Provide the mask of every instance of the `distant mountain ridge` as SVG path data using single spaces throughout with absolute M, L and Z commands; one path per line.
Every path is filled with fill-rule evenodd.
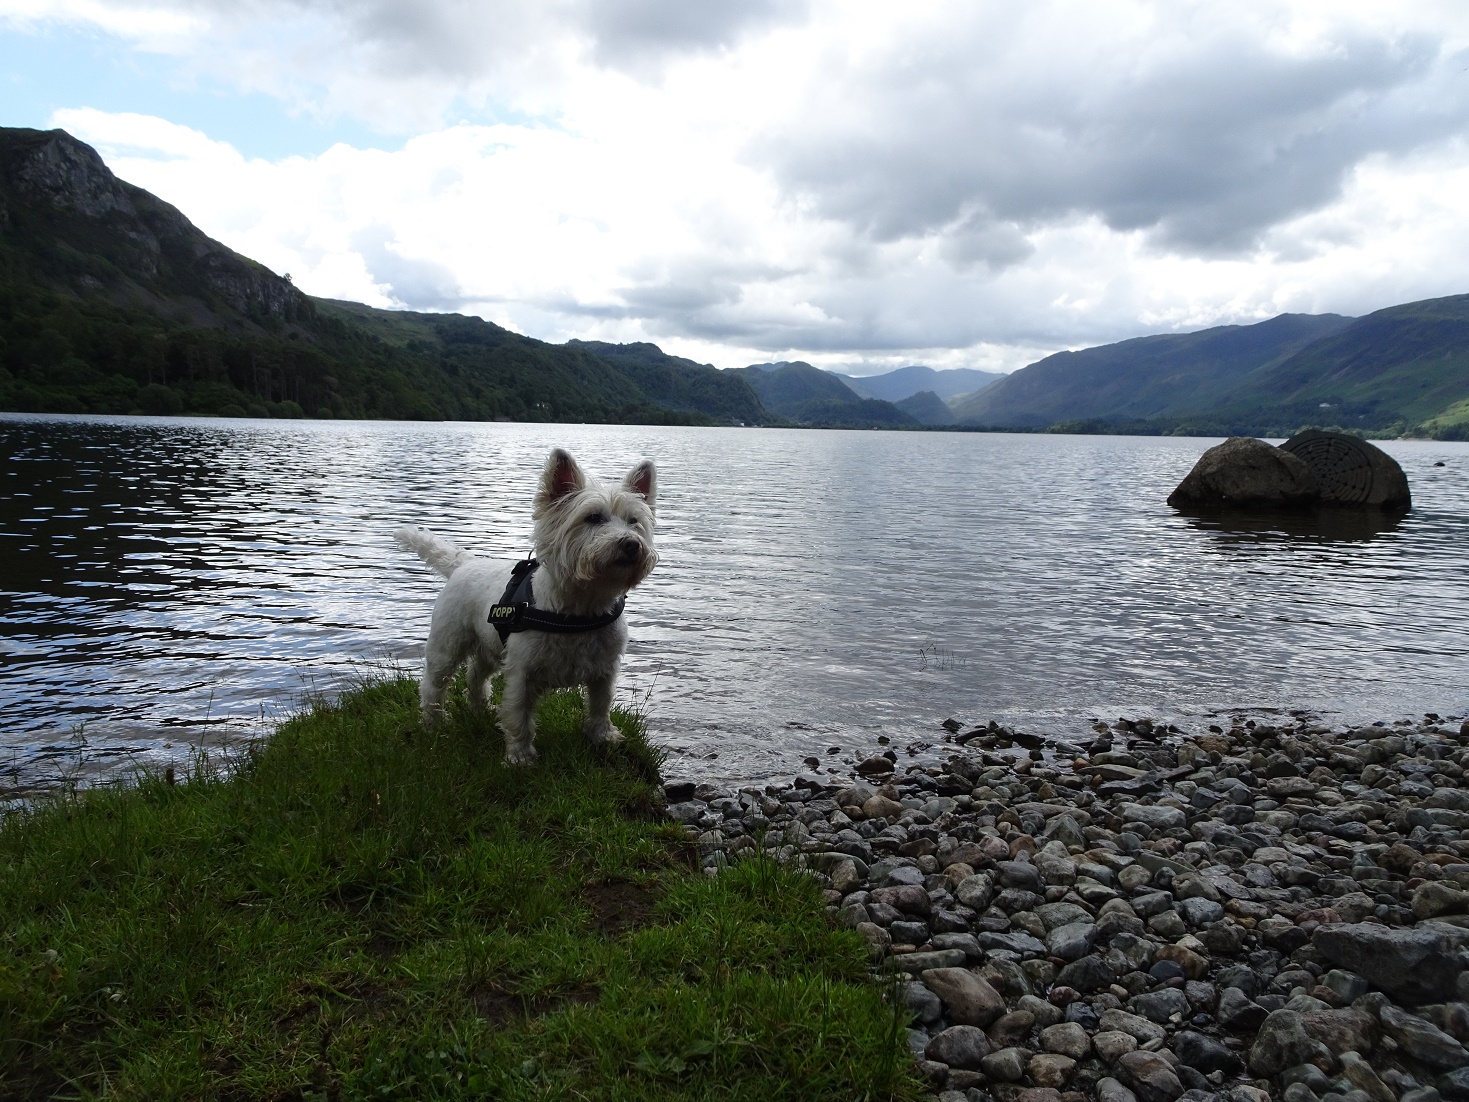
M 1168 431 L 1204 435 L 1235 434 L 1288 435 L 1300 426 L 1315 424 L 1373 433 L 1423 432 L 1458 438 L 1469 437 L 1469 295 L 1404 304 L 1355 319 L 1334 315 L 1282 315 L 1253 325 L 1217 327 L 1193 333 L 1152 336 L 1046 357 L 953 406 L 960 424 L 999 429 L 1095 431 Z
M 743 378 L 756 392 L 765 408 L 785 419 L 801 424 L 838 427 L 917 427 L 920 422 L 891 403 L 858 396 L 835 374 L 818 369 L 804 361 L 764 364 L 729 370 L 725 373 Z
M 931 392 L 941 399 L 949 399 L 978 391 L 1004 378 L 1004 374 L 968 368 L 959 368 L 939 370 L 921 365 L 912 365 L 881 374 L 869 376 L 852 376 L 832 371 L 860 396 L 898 402 L 926 391 Z

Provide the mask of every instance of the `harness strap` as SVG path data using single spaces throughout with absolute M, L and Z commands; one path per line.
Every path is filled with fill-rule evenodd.
M 558 633 L 580 633 L 598 629 L 616 621 L 623 613 L 626 598 L 621 596 L 609 611 L 595 616 L 579 616 L 536 608 L 534 604 L 532 577 L 541 564 L 532 557 L 516 563 L 501 600 L 491 609 L 488 621 L 495 629 L 504 643 L 510 634 L 530 630 Z

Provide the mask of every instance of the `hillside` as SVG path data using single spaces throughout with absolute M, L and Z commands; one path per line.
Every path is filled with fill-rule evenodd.
M 586 347 L 549 345 L 473 317 L 376 310 L 362 304 L 310 299 L 286 280 L 206 236 L 174 207 L 114 176 L 93 149 L 62 131 L 0 129 L 0 408 L 19 411 L 361 417 L 427 419 L 729 423 L 767 420 L 747 387 L 713 369 L 644 349 L 620 356 L 621 366 Z
M 967 368 L 936 370 L 927 366 L 913 365 L 878 375 L 857 377 L 832 372 L 860 396 L 880 399 L 896 403 L 925 391 L 931 392 L 941 399 L 948 399 L 976 392 L 1004 378 L 1002 374 Z
M 838 377 L 801 361 L 778 364 L 764 364 L 729 370 L 724 373 L 744 379 L 755 392 L 766 410 L 798 424 L 828 427 L 916 427 L 919 421 L 888 401 L 859 397 Z
M 1362 317 L 1330 336 L 1311 343 L 1281 362 L 1262 366 L 1245 378 L 1226 400 L 1226 407 L 1241 411 L 1276 410 L 1302 418 L 1321 417 L 1320 410 L 1329 410 L 1334 421 L 1348 426 L 1360 421 L 1374 428 L 1400 421 L 1409 426 L 1431 421 L 1448 425 L 1469 421 L 1460 407 L 1469 400 L 1469 294 L 1393 306 Z
M 956 424 L 956 419 L 950 407 L 934 391 L 922 391 L 895 402 L 896 406 L 923 425 L 932 426 L 944 426 Z
M 1340 330 L 1351 320 L 1335 315 L 1284 315 L 1250 326 L 1222 326 L 1194 333 L 1151 336 L 1078 351 L 1058 353 L 1025 367 L 971 397 L 955 404 L 954 413 L 961 423 L 985 426 L 1035 428 L 1085 418 L 1127 421 L 1178 416 L 1214 407 L 1251 372 L 1287 357 L 1318 338 Z

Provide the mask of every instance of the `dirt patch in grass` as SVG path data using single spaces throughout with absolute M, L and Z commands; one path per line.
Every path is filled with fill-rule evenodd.
M 588 884 L 583 892 L 592 912 L 592 922 L 594 929 L 606 936 L 615 936 L 627 930 L 650 924 L 659 893 L 655 887 L 645 887 L 623 881 L 609 880 Z
M 545 1016 L 575 1005 L 583 1005 L 598 1002 L 601 990 L 595 987 L 580 987 L 561 992 L 531 997 L 506 991 L 492 986 L 480 986 L 471 991 L 471 1000 L 478 1015 L 495 1023 L 506 1023 L 525 1018 Z

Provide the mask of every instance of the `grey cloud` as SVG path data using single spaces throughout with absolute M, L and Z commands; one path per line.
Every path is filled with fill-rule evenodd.
M 1162 41 L 1144 57 L 1085 50 L 1073 39 L 1069 54 L 1046 56 L 1058 43 L 1025 24 L 1033 9 L 1017 9 L 1003 18 L 988 14 L 942 38 L 897 45 L 878 69 L 860 75 L 825 71 L 785 131 L 762 138 L 747 154 L 822 212 L 879 241 L 935 232 L 963 217 L 966 208 L 989 211 L 996 230 L 1007 222 L 1029 227 L 1077 215 L 1095 215 L 1115 230 L 1148 230 L 1165 246 L 1207 254 L 1248 248 L 1268 226 L 1335 199 L 1348 172 L 1372 153 L 1401 153 L 1460 133 L 1469 117 L 1465 81 L 1449 79 L 1464 62 L 1442 54 L 1441 42 L 1419 35 L 1388 41 L 1342 32 L 1331 51 L 1303 59 L 1282 55 L 1257 38 L 1238 34 Z M 983 235 L 986 229 L 970 215 L 965 232 Z
M 394 235 L 391 229 L 381 226 L 364 228 L 353 236 L 352 248 L 361 256 L 374 282 L 389 287 L 393 297 L 410 309 L 431 311 L 452 310 L 464 303 L 465 299 L 456 276 L 446 267 L 436 262 L 405 257 L 388 246 Z

